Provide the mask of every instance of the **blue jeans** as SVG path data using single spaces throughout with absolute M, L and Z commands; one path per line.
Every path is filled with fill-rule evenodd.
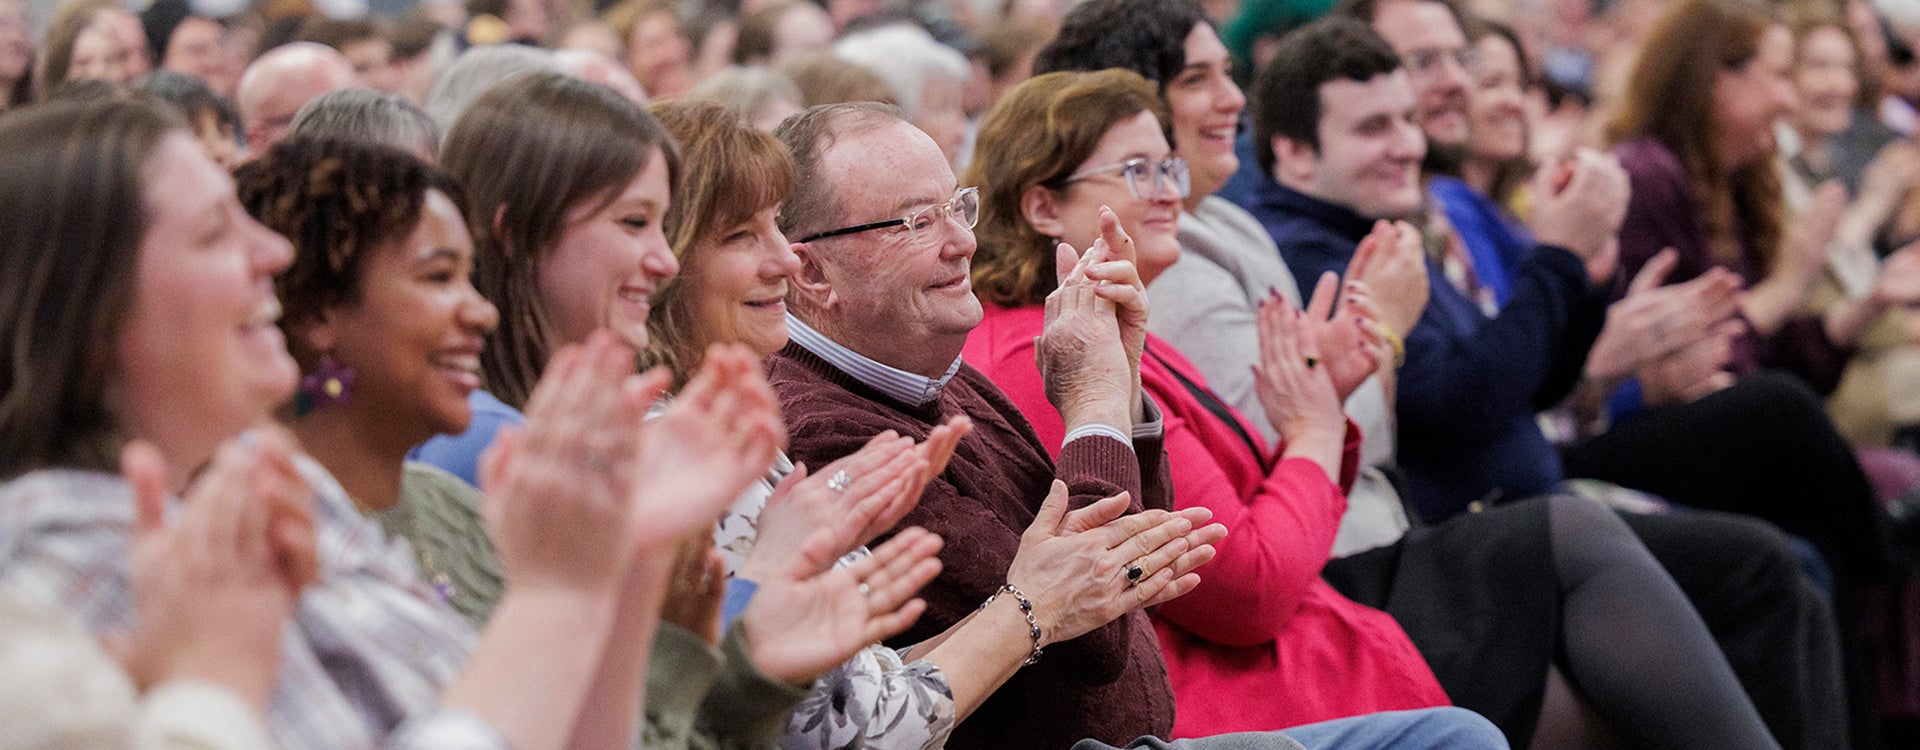
M 1360 750 L 1374 748 L 1390 748 L 1397 750 L 1507 750 L 1508 745 L 1502 733 L 1488 720 L 1466 709 L 1448 707 L 1371 714 L 1295 727 L 1276 732 L 1246 732 L 1170 741 L 1152 737 L 1142 737 L 1127 745 L 1127 750 L 1286 750 L 1303 747 L 1307 750 Z M 1103 750 L 1111 747 L 1092 740 L 1082 740 L 1072 750 Z

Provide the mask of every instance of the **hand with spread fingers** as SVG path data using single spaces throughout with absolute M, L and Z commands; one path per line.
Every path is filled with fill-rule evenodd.
M 918 619 L 926 604 L 915 596 L 942 568 L 936 556 L 942 545 L 940 537 L 914 526 L 900 533 L 850 565 L 833 566 L 843 544 L 832 530 L 823 529 L 808 541 L 786 569 L 760 579 L 756 593 L 740 619 L 748 651 L 756 666 L 767 675 L 797 685 L 806 685 L 869 646 L 903 631 Z
M 1743 328 L 1737 320 L 1726 320 L 1715 326 L 1704 336 L 1695 342 L 1644 366 L 1638 371 L 1644 402 L 1651 406 L 1691 402 L 1732 385 L 1735 379 L 1727 369 L 1731 360 L 1733 339 Z
M 1677 253 L 1669 247 L 1649 260 L 1630 282 L 1626 296 L 1608 307 L 1606 321 L 1588 356 L 1585 377 L 1606 385 L 1707 338 L 1719 324 L 1731 318 L 1739 309 L 1740 279 L 1730 271 L 1716 267 L 1685 283 L 1661 286 L 1677 263 Z
M 281 660 L 280 639 L 304 588 L 318 577 L 311 492 L 293 464 L 293 440 L 277 428 L 262 428 L 224 446 L 190 489 L 174 525 L 165 523 L 166 477 L 164 460 L 152 445 L 135 441 L 122 452 L 122 471 L 132 490 L 137 516 L 130 552 L 131 587 L 139 628 L 114 648 L 136 685 L 145 689 L 173 679 L 197 679 L 229 687 L 256 708 L 264 711 L 275 684 Z
M 660 417 L 641 427 L 634 467 L 634 524 L 643 544 L 670 543 L 696 533 L 711 533 L 711 526 L 745 488 L 763 476 L 786 440 L 776 400 L 761 371 L 758 359 L 739 345 L 716 345 L 707 352 L 701 368 Z
M 853 550 L 891 527 L 915 505 L 926 460 L 919 455 L 912 440 L 889 430 L 871 439 L 861 450 L 828 464 L 822 471 L 811 474 L 803 463 L 776 485 L 759 516 L 753 549 L 736 573 L 744 579 L 758 581 L 791 568 L 803 545 L 818 533 L 828 533 L 840 555 Z M 833 563 L 834 555 L 821 564 L 821 570 Z
M 482 460 L 482 487 L 487 497 L 484 515 L 505 576 L 521 591 L 536 588 L 610 592 L 625 579 L 638 540 L 630 530 L 634 523 L 638 477 L 634 458 L 645 411 L 669 383 L 664 370 L 634 376 L 634 353 L 605 332 L 597 332 L 581 345 L 562 347 L 528 399 L 524 432 L 504 430 Z M 663 545 L 675 545 L 680 537 L 664 537 Z
M 1033 614 L 1042 629 L 1041 645 L 1071 640 L 1134 610 L 1163 603 L 1192 590 L 1200 578 L 1192 571 L 1213 557 L 1213 544 L 1226 536 L 1225 527 L 1206 523 L 1212 513 L 1201 507 L 1173 512 L 1154 510 L 1122 516 L 1130 500 L 1124 492 L 1068 513 L 1066 485 L 1056 481 L 1032 524 L 1023 535 L 1021 546 L 1007 574 L 1007 582 L 1024 592 L 1033 604 Z
M 1260 339 L 1259 359 L 1253 367 L 1256 393 L 1274 429 L 1285 443 L 1285 455 L 1307 457 L 1317 463 L 1338 481 L 1346 421 L 1342 405 L 1319 350 L 1318 327 L 1325 326 L 1283 300 L 1270 298 L 1260 305 L 1257 323 Z
M 1318 349 L 1339 400 L 1343 403 L 1357 387 L 1377 371 L 1382 360 L 1388 356 L 1370 291 L 1362 281 L 1347 281 L 1343 290 L 1337 276 L 1330 272 L 1322 275 L 1307 305 L 1306 319 L 1317 324 Z M 1339 311 L 1333 313 L 1337 296 Z

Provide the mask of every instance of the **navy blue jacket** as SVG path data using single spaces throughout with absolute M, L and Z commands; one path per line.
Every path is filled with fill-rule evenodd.
M 1399 424 L 1398 461 L 1407 478 L 1408 499 L 1420 515 L 1431 522 L 1447 518 L 1476 501 L 1495 503 L 1520 499 L 1550 490 L 1564 475 L 1558 453 L 1537 426 L 1533 415 L 1561 401 L 1578 381 L 1588 352 L 1604 320 L 1608 288 L 1589 283 L 1583 261 L 1565 249 L 1538 244 L 1510 272 L 1510 295 L 1498 315 L 1490 318 L 1446 280 L 1438 264 L 1429 259 L 1430 302 L 1406 342 L 1406 363 L 1400 370 L 1396 412 Z M 1304 288 L 1325 272 L 1341 273 L 1373 222 L 1342 206 L 1326 203 L 1268 180 L 1257 187 L 1245 208 L 1263 223 Z

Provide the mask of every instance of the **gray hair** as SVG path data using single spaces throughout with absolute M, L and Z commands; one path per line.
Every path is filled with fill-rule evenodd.
M 430 162 L 435 160 L 441 135 L 440 129 L 426 111 L 397 94 L 364 89 L 347 89 L 328 93 L 308 103 L 300 109 L 293 120 L 291 133 L 296 136 L 330 137 L 386 145 L 420 155 Z
M 692 90 L 688 96 L 714 101 L 726 107 L 750 123 L 758 123 L 768 107 L 781 99 L 791 102 L 797 110 L 804 102 L 801 92 L 792 79 L 782 72 L 766 67 L 752 67 L 730 66 L 716 74 Z
M 459 56 L 437 79 L 429 95 L 425 108 L 442 132 L 448 130 L 461 114 L 489 88 L 520 73 L 531 72 L 564 73 L 550 51 L 517 44 L 498 44 L 472 48 Z
M 921 116 L 924 92 L 930 81 L 937 79 L 954 84 L 962 84 L 970 73 L 970 66 L 960 53 L 936 40 L 922 28 L 905 22 L 849 33 L 832 47 L 835 56 L 866 68 L 886 81 L 910 121 Z

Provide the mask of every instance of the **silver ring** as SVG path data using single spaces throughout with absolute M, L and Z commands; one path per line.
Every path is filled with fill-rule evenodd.
M 1128 587 L 1132 587 L 1145 577 L 1145 571 L 1136 561 L 1128 563 L 1124 570 L 1125 576 L 1128 582 Z
M 838 471 L 828 479 L 827 486 L 831 489 L 837 492 L 843 491 L 850 485 L 853 480 L 852 476 L 844 470 Z

